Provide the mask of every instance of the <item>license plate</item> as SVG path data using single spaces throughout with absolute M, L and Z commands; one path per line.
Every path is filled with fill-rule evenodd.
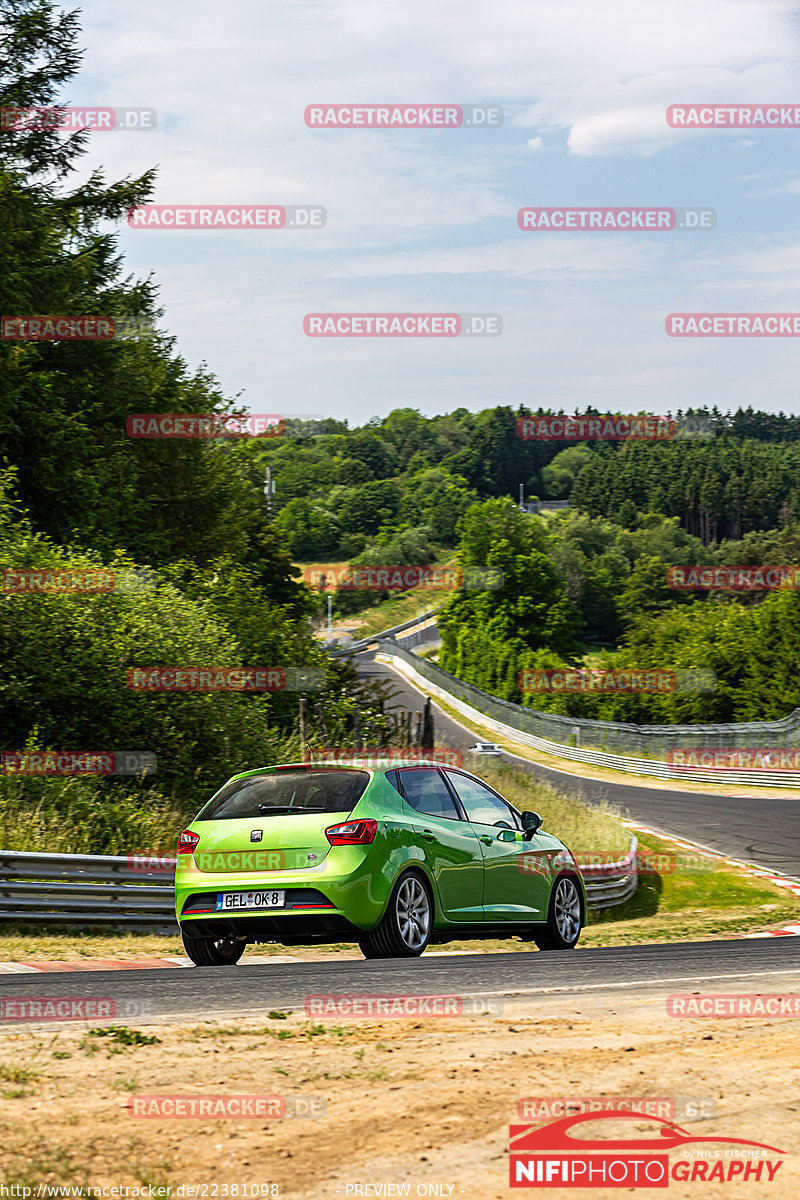
M 230 893 L 217 893 L 216 906 L 217 910 L 262 909 L 267 908 L 280 908 L 284 906 L 285 891 L 269 890 L 271 891 L 245 891 Z

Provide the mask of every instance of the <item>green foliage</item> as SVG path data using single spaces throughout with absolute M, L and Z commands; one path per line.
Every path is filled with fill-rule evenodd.
M 453 674 L 503 699 L 520 700 L 516 679 L 520 661 L 527 653 L 545 649 L 569 657 L 578 650 L 575 636 L 579 621 L 577 612 L 569 600 L 551 558 L 535 544 L 543 538 L 543 523 L 526 518 L 511 501 L 496 499 L 471 507 L 462 522 L 463 535 L 459 550 L 459 561 L 465 568 L 484 567 L 496 571 L 503 582 L 499 588 L 463 588 L 454 593 L 439 613 L 438 622 L 442 635 L 441 666 Z
M 91 1029 L 87 1032 L 89 1037 L 100 1038 L 108 1038 L 112 1043 L 127 1046 L 141 1046 L 161 1043 L 161 1039 L 154 1035 L 147 1035 L 125 1026 L 104 1026 Z
M 478 500 L 476 492 L 467 486 L 464 477 L 453 475 L 441 468 L 430 468 L 416 471 L 407 478 L 406 487 L 401 504 L 401 513 L 410 523 L 427 526 L 434 541 L 447 545 L 454 545 L 458 523 L 472 504 Z
M 388 480 L 380 480 L 367 483 L 355 489 L 346 498 L 339 511 L 339 518 L 343 529 L 351 533 L 376 534 L 381 526 L 396 519 L 400 511 L 401 490 L 397 484 Z
M 560 499 L 568 497 L 581 470 L 593 458 L 593 452 L 588 443 L 576 443 L 559 452 L 552 461 L 542 469 L 541 479 L 549 499 Z
M 573 504 L 596 516 L 605 516 L 622 524 L 629 523 L 630 514 L 636 510 L 662 513 L 679 518 L 683 528 L 706 545 L 727 538 L 738 539 L 750 531 L 774 528 L 792 518 L 800 517 L 800 448 L 795 441 L 785 444 L 771 444 L 750 439 L 739 441 L 728 435 L 705 440 L 599 447 L 581 471 L 572 493 Z
M 357 702 L 366 720 L 374 709 L 373 698 L 346 664 L 331 662 L 312 637 L 306 620 L 272 602 L 252 570 L 220 557 L 206 570 L 188 561 L 172 564 L 140 590 L 90 594 L 0 594 L 0 722 L 4 750 L 147 751 L 156 754 L 159 768 L 153 780 L 102 779 L 90 782 L 20 778 L 4 781 L 6 802 L 13 812 L 38 812 L 45 823 L 53 813 L 81 822 L 97 842 L 108 843 L 112 818 L 133 833 L 156 833 L 131 810 L 130 797 L 139 794 L 142 807 L 157 810 L 203 799 L 243 766 L 267 765 L 298 754 L 296 691 L 271 694 L 140 692 L 127 686 L 127 670 L 136 667 L 321 667 L 329 676 L 328 688 L 319 695 L 330 730 L 343 738 Z M 63 549 L 35 530 L 10 493 L 11 471 L 0 476 L 0 572 L 30 567 L 75 570 L 97 569 L 101 564 L 95 553 Z M 115 568 L 132 571 L 136 565 L 120 552 L 111 563 Z M 107 807 L 92 811 L 97 794 L 107 795 Z
M 668 566 L 709 563 L 713 557 L 698 539 L 691 537 L 680 528 L 677 518 L 666 518 L 657 514 L 643 514 L 634 519 L 635 528 L 629 529 L 602 517 L 591 517 L 579 510 L 569 510 L 550 517 L 547 524 L 549 549 L 570 598 L 581 612 L 583 637 L 588 641 L 614 643 L 634 618 L 660 610 L 668 604 L 684 603 L 691 599 L 688 593 L 669 591 L 666 586 Z
M 298 497 L 290 500 L 277 515 L 275 524 L 285 535 L 290 552 L 302 561 L 328 558 L 337 554 L 342 537 L 342 528 L 339 519 L 321 504 L 305 498 Z

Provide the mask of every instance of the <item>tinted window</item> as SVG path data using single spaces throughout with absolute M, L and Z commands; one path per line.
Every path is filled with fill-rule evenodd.
M 470 822 L 486 825 L 505 825 L 511 828 L 520 828 L 520 822 L 511 808 L 506 803 L 483 784 L 466 776 L 447 771 L 447 776 L 459 796 Z
M 457 809 L 444 781 L 437 770 L 417 768 L 401 770 L 400 774 L 405 800 L 413 808 L 423 814 L 456 820 L 460 819 Z
M 319 770 L 292 770 L 252 776 L 229 782 L 208 802 L 196 819 L 203 820 L 234 818 L 251 818 L 319 812 L 349 813 L 363 794 L 369 779 L 368 773 L 360 771 Z

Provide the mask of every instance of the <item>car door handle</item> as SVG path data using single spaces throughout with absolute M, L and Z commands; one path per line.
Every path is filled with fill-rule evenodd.
M 421 832 L 421 835 L 424 840 L 428 842 L 435 842 L 435 835 L 432 831 L 424 828 Z
M 481 835 L 479 839 L 484 845 L 491 846 L 495 840 L 491 836 L 487 835 Z

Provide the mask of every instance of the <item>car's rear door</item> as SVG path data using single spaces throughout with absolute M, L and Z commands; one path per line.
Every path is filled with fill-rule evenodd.
M 483 918 L 483 885 L 484 863 L 478 836 L 470 823 L 464 820 L 452 795 L 438 769 L 429 767 L 409 767 L 398 771 L 406 815 L 419 838 L 426 862 L 435 881 L 443 914 L 449 922 L 480 923 Z
M 476 832 L 484 859 L 484 882 L 483 905 L 486 922 L 537 922 L 546 920 L 550 888 L 550 871 L 546 857 L 542 857 L 541 870 L 536 869 L 537 861 L 536 838 L 524 841 L 519 816 L 512 807 L 488 786 L 466 774 L 453 769 L 446 769 L 444 774 L 456 793 L 470 824 Z

